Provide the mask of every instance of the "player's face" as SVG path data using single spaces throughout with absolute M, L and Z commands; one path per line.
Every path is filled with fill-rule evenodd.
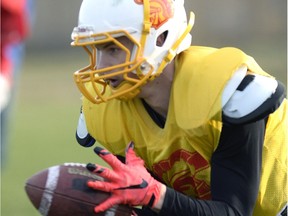
M 133 46 L 134 46 L 132 42 L 126 37 L 122 36 L 124 37 L 120 37 L 116 40 L 118 41 L 128 49 L 126 50 L 125 50 L 116 44 L 112 42 L 110 42 L 96 46 L 97 50 L 97 69 L 101 69 L 123 64 L 128 60 L 131 58 L 129 53 L 132 53 Z M 116 88 L 124 79 L 123 80 L 123 75 L 117 75 L 108 78 L 104 80 L 113 88 Z M 121 68 L 112 69 L 104 73 L 106 74 L 110 74 L 119 71 L 123 69 L 123 67 L 119 67 Z M 129 52 L 126 51 L 129 50 Z

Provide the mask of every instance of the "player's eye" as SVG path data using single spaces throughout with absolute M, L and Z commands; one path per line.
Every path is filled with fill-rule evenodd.
M 121 50 L 118 46 L 114 45 L 112 45 L 108 47 L 105 49 L 105 53 L 106 52 L 111 55 L 115 55 L 121 52 Z
M 96 46 L 97 50 L 102 51 L 100 52 L 112 53 L 110 54 L 117 52 L 121 50 L 121 48 L 114 43 L 112 41 L 111 43 L 107 43 L 102 45 L 98 45 Z

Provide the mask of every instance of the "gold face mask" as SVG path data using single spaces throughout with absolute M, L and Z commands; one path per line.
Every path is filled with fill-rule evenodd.
M 78 28 L 73 30 L 78 33 L 72 46 L 82 46 L 89 56 L 89 65 L 79 70 L 74 73 L 74 79 L 79 89 L 84 96 L 92 102 L 97 104 L 103 102 L 116 98 L 123 100 L 127 100 L 136 96 L 140 92 L 139 88 L 149 80 L 153 71 L 153 67 L 146 62 L 141 56 L 141 48 L 139 43 L 133 39 L 127 31 L 117 31 L 106 33 L 89 35 L 89 37 L 85 36 L 80 36 L 79 33 L 89 32 L 89 28 Z M 123 62 L 103 68 L 97 68 L 97 59 L 99 59 L 99 52 L 96 47 L 104 45 L 109 43 L 114 44 L 117 48 L 122 50 L 125 54 L 125 59 Z M 122 76 L 123 80 L 116 88 L 110 87 L 109 93 L 107 90 L 108 84 L 105 80 L 110 80 L 108 79 L 116 76 Z M 116 39 L 119 35 L 127 37 L 133 44 L 133 53 L 125 46 Z M 135 76 L 129 76 L 132 72 Z M 142 72 L 146 69 L 145 73 Z

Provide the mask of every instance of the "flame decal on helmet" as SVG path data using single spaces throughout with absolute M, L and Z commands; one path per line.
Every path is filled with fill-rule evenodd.
M 173 17 L 174 13 L 174 10 L 172 0 L 150 0 L 150 21 L 155 29 L 157 29 L 172 17 Z M 133 0 L 138 4 L 143 4 L 143 0 Z

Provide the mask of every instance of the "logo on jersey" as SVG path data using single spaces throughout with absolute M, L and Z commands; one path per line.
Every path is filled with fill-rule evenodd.
M 174 13 L 174 10 L 172 0 L 150 0 L 150 21 L 155 29 L 157 29 L 172 17 L 173 17 Z M 143 0 L 133 0 L 138 4 L 143 4 Z
M 206 199 L 211 199 L 210 185 L 206 182 L 210 180 L 210 165 L 199 153 L 195 152 L 190 152 L 180 149 L 171 154 L 169 158 L 161 161 L 153 165 L 153 172 L 159 177 L 167 183 L 168 183 L 176 190 L 185 194 L 192 195 L 197 198 Z M 208 176 L 209 180 L 202 176 Z

